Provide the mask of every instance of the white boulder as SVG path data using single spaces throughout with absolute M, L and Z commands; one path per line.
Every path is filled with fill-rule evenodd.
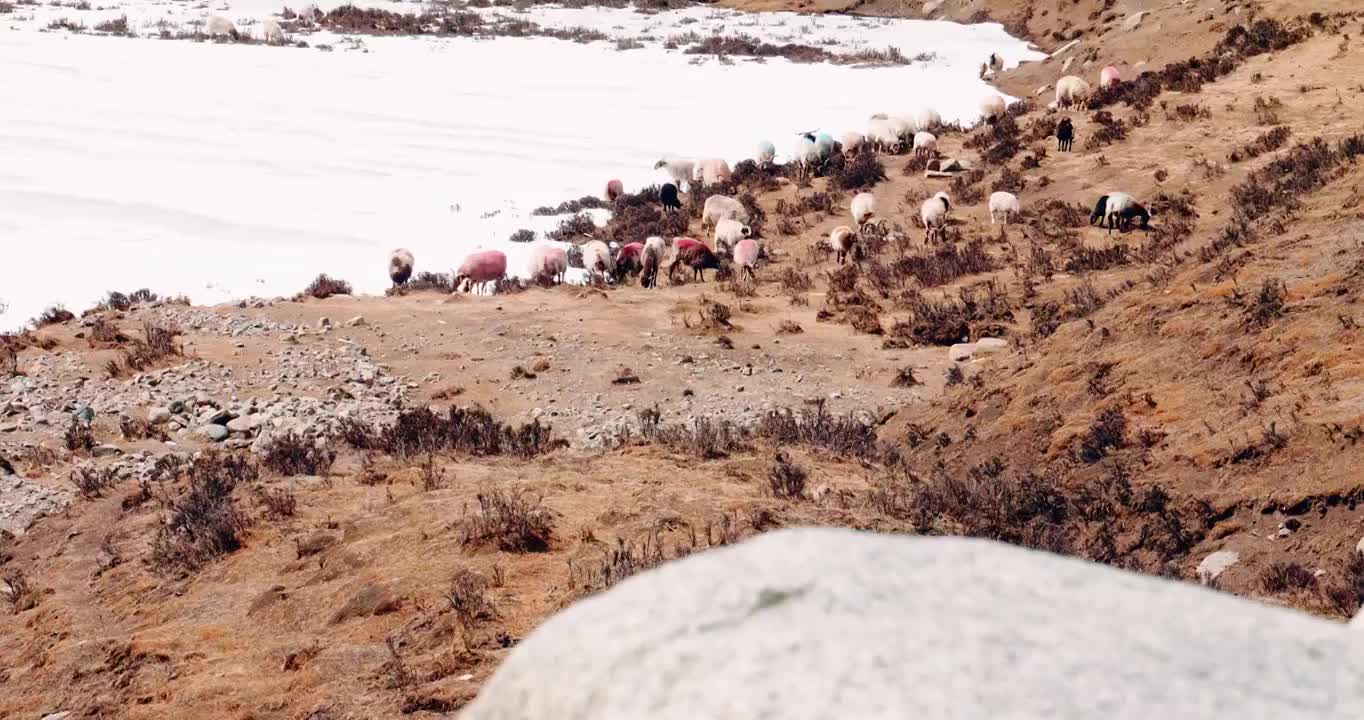
M 531 720 L 751 718 L 809 719 L 996 718 L 1143 720 L 1154 718 L 1357 718 L 1364 703 L 1364 644 L 1334 622 L 1181 583 L 983 540 L 894 536 L 830 529 L 775 531 L 733 546 L 694 555 L 626 580 L 603 594 L 584 599 L 543 623 L 513 650 L 461 717 L 465 720 Z

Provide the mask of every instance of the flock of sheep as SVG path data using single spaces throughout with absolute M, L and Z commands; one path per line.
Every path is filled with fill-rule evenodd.
M 670 279 L 682 265 L 692 270 L 694 279 L 704 280 L 704 269 L 720 269 L 723 257 L 729 257 L 736 272 L 750 279 L 765 251 L 751 235 L 749 212 L 739 199 L 722 195 L 710 195 L 703 204 L 702 225 L 713 232 L 712 246 L 692 238 L 681 237 L 668 240 L 656 236 L 623 245 L 593 239 L 582 245 L 582 266 L 591 278 L 617 283 L 638 274 L 642 288 L 656 288 L 659 269 L 665 267 Z M 911 152 L 931 157 L 937 153 L 937 138 L 929 131 L 943 121 L 937 111 L 925 109 L 906 115 L 871 115 L 866 133 L 846 133 L 839 142 L 827 133 L 801 133 L 790 157 L 800 175 L 807 175 L 832 154 L 840 152 L 850 158 L 864 152 Z M 660 187 L 659 201 L 665 212 L 681 210 L 680 189 L 721 184 L 732 177 L 730 165 L 721 158 L 690 159 L 665 157 L 653 166 L 669 179 Z M 826 241 L 840 265 L 855 255 L 863 231 L 877 221 L 875 196 L 862 191 L 851 202 L 852 224 L 834 227 Z M 507 255 L 497 250 L 477 250 L 466 257 L 453 278 L 456 290 L 480 291 L 506 277 Z M 1147 229 L 1151 214 L 1128 193 L 1112 192 L 1098 199 L 1089 221 L 1111 230 L 1126 230 L 1134 220 Z M 532 247 L 526 272 L 535 281 L 562 283 L 569 267 L 568 252 L 558 244 L 541 242 Z M 923 202 L 918 219 L 929 242 L 944 240 L 952 204 L 949 194 L 941 191 Z M 1077 76 L 1065 76 L 1056 83 L 1054 109 L 1082 106 L 1092 90 L 1088 82 Z M 1023 210 L 1018 196 L 1002 191 L 991 194 L 988 207 L 992 224 L 1013 222 Z M 389 276 L 397 286 L 406 283 L 413 274 L 413 255 L 401 248 L 390 255 Z M 1003 97 L 992 93 L 979 104 L 982 122 L 995 123 L 1007 112 Z M 1074 135 L 1074 125 L 1066 117 L 1057 126 L 1058 150 L 1069 151 Z M 775 162 L 775 145 L 765 141 L 758 144 L 755 160 L 764 166 Z M 1100 88 L 1121 82 L 1118 70 L 1110 66 L 1100 72 Z M 625 193 L 620 180 L 608 181 L 604 197 L 611 202 Z M 1002 61 L 994 54 L 982 66 L 983 78 L 1002 68 Z

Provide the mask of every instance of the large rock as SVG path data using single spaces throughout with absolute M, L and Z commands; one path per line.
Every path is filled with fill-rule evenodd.
M 1236 551 L 1222 550 L 1210 554 L 1203 559 L 1196 568 L 1196 574 L 1199 581 L 1205 584 L 1212 584 L 1220 575 L 1239 561 L 1239 555 Z
M 1364 705 L 1364 645 L 1342 625 L 1197 587 L 986 541 L 874 535 L 827 528 L 772 532 L 734 547 L 699 554 L 630 579 L 607 592 L 581 601 L 541 625 L 513 651 L 461 717 L 465 720 L 772 718 L 791 720 L 822 718 L 1024 718 L 1133 720 L 1155 718 L 1358 718 Z

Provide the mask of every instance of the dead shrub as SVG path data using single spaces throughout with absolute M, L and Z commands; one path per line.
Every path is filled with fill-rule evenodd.
M 1085 435 L 1081 437 L 1076 455 L 1080 460 L 1088 464 L 1096 463 L 1106 457 L 1110 451 L 1124 447 L 1124 435 L 1126 428 L 1126 419 L 1122 409 L 1115 407 L 1111 407 L 1101 412 Z
M 730 453 L 748 448 L 748 432 L 726 419 L 715 420 L 704 416 L 697 417 L 690 426 L 678 423 L 662 424 L 656 408 L 640 412 L 641 436 L 645 441 L 663 445 L 675 451 L 691 455 L 703 460 L 712 460 L 728 457 Z M 645 412 L 653 413 L 646 418 Z
M 904 388 L 911 387 L 922 384 L 915 375 L 913 367 L 906 366 L 899 369 L 891 382 L 892 387 Z
M 75 315 L 60 305 L 54 305 L 47 308 L 36 318 L 31 321 L 34 328 L 39 329 L 53 325 L 65 323 L 75 319 Z
M 343 418 L 339 434 L 342 440 L 356 449 L 377 451 L 396 457 L 410 457 L 448 450 L 479 456 L 509 455 L 526 459 L 536 457 L 566 446 L 566 441 L 553 439 L 550 428 L 536 420 L 516 428 L 500 423 L 484 409 L 451 407 L 445 415 L 440 415 L 425 407 L 403 410 L 391 425 L 377 426 L 366 424 L 352 418 Z
M 627 367 L 622 366 L 617 368 L 615 375 L 611 382 L 614 385 L 629 385 L 640 384 L 641 381 L 639 377 L 634 371 Z
M 431 291 L 450 294 L 455 291 L 453 275 L 443 273 L 418 272 L 403 285 L 391 287 L 386 290 L 386 294 L 402 296 L 410 292 Z
M 195 459 L 188 468 L 188 487 L 181 497 L 168 503 L 169 513 L 167 520 L 157 528 L 148 557 L 148 564 L 158 574 L 183 576 L 193 573 L 208 563 L 241 547 L 248 520 L 238 509 L 233 499 L 233 491 L 239 484 L 256 482 L 258 475 L 256 467 L 243 458 L 209 451 Z
M 475 646 L 474 633 L 482 625 L 497 619 L 498 615 L 495 606 L 486 592 L 489 583 L 484 576 L 464 568 L 455 574 L 446 593 L 446 598 L 463 632 L 465 648 L 471 650 Z
M 82 466 L 71 469 L 70 480 L 75 485 L 80 496 L 87 499 L 101 497 L 104 491 L 116 485 L 123 478 L 115 465 L 101 468 L 87 467 Z
M 5 570 L 0 576 L 0 585 L 3 589 L 0 594 L 9 605 L 11 613 L 16 615 L 37 607 L 41 597 L 41 593 L 29 583 L 26 574 L 16 566 Z
M 797 444 L 825 450 L 841 456 L 848 456 L 871 460 L 879 457 L 876 430 L 850 415 L 835 416 L 828 412 L 825 402 L 821 399 L 814 407 L 803 408 L 799 414 L 788 408 L 770 411 L 757 423 L 756 434 L 778 445 Z
M 297 513 L 297 500 L 293 492 L 285 488 L 265 488 L 259 490 L 256 495 L 265 517 L 277 520 L 292 517 Z
M 1315 589 L 1317 585 L 1317 579 L 1313 573 L 1305 567 L 1296 562 L 1275 561 L 1263 570 L 1261 576 L 1261 586 L 1267 592 L 1275 594 L 1296 590 Z
M 803 333 L 803 327 L 797 322 L 789 320 L 784 320 L 779 323 L 776 330 L 776 334 L 781 335 L 790 335 Z
M 168 358 L 183 356 L 183 351 L 175 339 L 179 334 L 179 328 L 172 325 L 160 325 L 144 320 L 142 338 L 133 340 L 125 345 L 119 352 L 119 360 L 110 360 L 105 369 L 111 377 L 118 377 L 129 372 L 141 372 Z
M 858 190 L 872 187 L 876 184 L 886 179 L 885 168 L 874 153 L 860 153 L 850 161 L 844 162 L 832 176 L 833 186 L 843 190 Z
M 1247 159 L 1253 159 L 1265 154 L 1276 151 L 1284 145 L 1292 134 L 1291 128 L 1285 126 L 1277 126 L 1259 135 L 1256 139 L 1240 148 L 1233 150 L 1228 156 L 1228 160 L 1233 163 L 1237 163 Z
M 302 294 L 319 299 L 325 299 L 337 295 L 351 295 L 353 291 L 349 283 L 343 280 L 333 279 L 324 273 L 317 276 L 304 290 Z
M 101 22 L 95 25 L 94 30 L 98 32 L 102 32 L 121 35 L 130 35 L 127 17 L 124 15 L 117 18 Z
M 319 447 L 313 442 L 293 432 L 289 432 L 282 435 L 273 436 L 265 449 L 260 462 L 266 469 L 284 476 L 327 476 L 336 458 L 335 450 L 325 447 Z
M 870 308 L 863 306 L 856 306 L 849 309 L 845 314 L 845 318 L 852 327 L 858 332 L 871 335 L 880 335 L 884 332 L 877 313 Z
M 73 452 L 87 452 L 93 449 L 96 444 L 92 426 L 87 423 L 73 419 L 68 426 L 63 436 L 64 443 L 67 450 Z
M 808 474 L 805 470 L 789 460 L 788 455 L 778 450 L 774 457 L 774 463 L 769 472 L 769 487 L 773 495 L 778 498 L 795 500 L 804 498 Z
M 553 531 L 553 513 L 543 506 L 541 498 L 524 489 L 486 489 L 477 495 L 478 506 L 474 514 L 467 514 L 461 521 L 462 544 L 466 546 L 492 546 L 502 551 L 518 553 L 544 552 L 549 549 Z
M 1244 316 L 1246 324 L 1255 329 L 1264 329 L 1276 319 L 1283 315 L 1287 294 L 1286 285 L 1276 278 L 1267 278 L 1262 284 L 1255 296 L 1244 309 Z

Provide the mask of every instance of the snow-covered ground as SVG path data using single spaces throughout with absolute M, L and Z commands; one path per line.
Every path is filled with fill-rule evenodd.
M 138 35 L 153 35 L 155 26 L 186 27 L 210 11 L 184 2 L 148 2 L 89 9 L 20 5 L 0 23 L 0 259 L 0 328 L 13 328 L 55 302 L 79 311 L 109 291 L 143 287 L 204 302 L 295 293 L 321 271 L 347 279 L 361 292 L 383 291 L 387 251 L 402 245 L 414 251 L 419 269 L 446 271 L 477 246 L 508 249 L 512 271 L 521 271 L 527 246 L 505 241 L 517 228 L 551 229 L 560 218 L 529 218 L 531 208 L 598 192 L 614 176 L 632 189 L 661 180 L 652 164 L 665 153 L 745 159 L 766 138 L 787 149 L 798 131 L 862 129 L 873 111 L 899 112 L 930 104 L 949 120 L 974 121 L 979 98 L 991 89 L 975 77 L 978 63 L 993 50 L 1012 63 L 1042 57 L 995 26 L 782 14 L 746 15 L 705 8 L 650 14 L 630 10 L 535 8 L 517 16 L 548 27 L 588 26 L 616 38 L 643 38 L 646 47 L 619 52 L 613 42 L 578 43 L 542 38 L 447 38 L 306 36 L 310 49 L 46 32 L 53 19 L 70 18 L 89 26 L 124 14 Z M 725 62 L 663 48 L 666 38 L 687 32 L 737 34 L 848 51 L 895 46 L 908 56 L 932 52 L 934 59 L 905 66 L 863 68 L 773 60 Z M 264 0 L 245 0 L 214 9 L 245 27 L 282 8 Z M 409 12 L 421 6 L 379 3 Z

